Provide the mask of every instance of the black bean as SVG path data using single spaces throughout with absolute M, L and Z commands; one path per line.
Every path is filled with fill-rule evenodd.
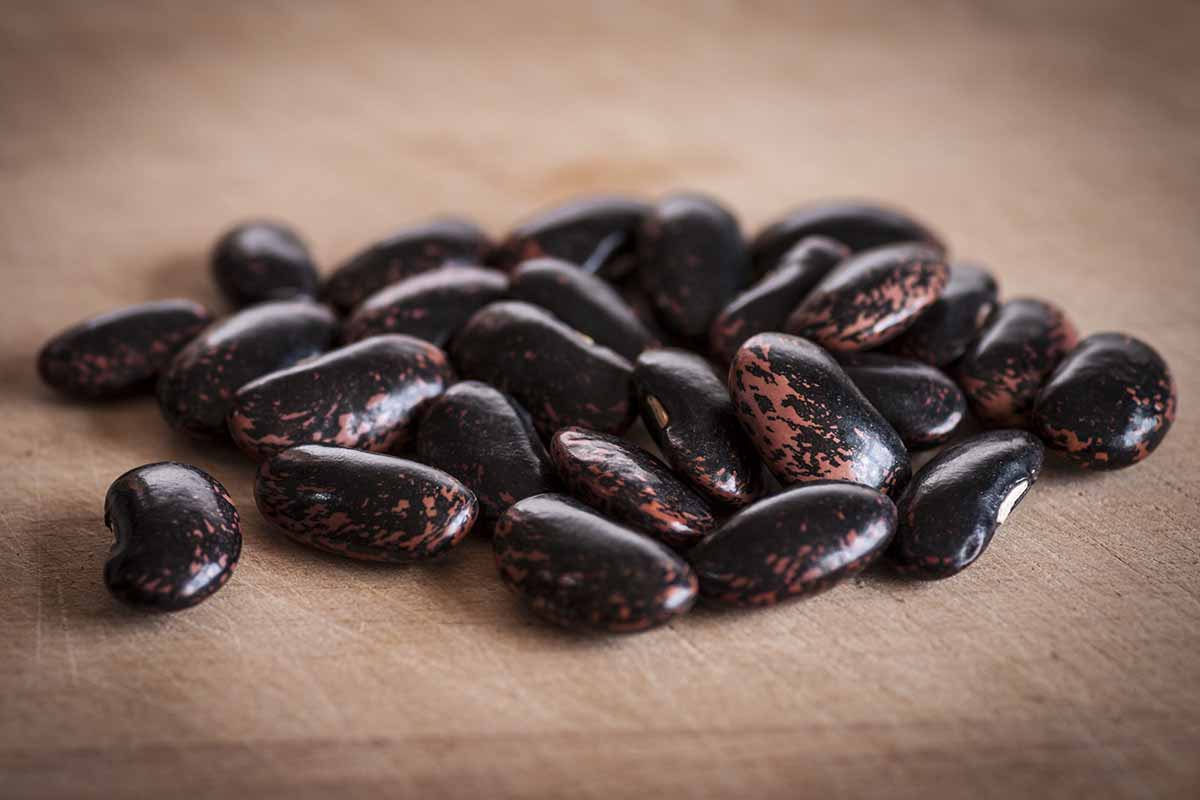
M 758 333 L 782 330 L 789 315 L 820 281 L 849 255 L 849 250 L 842 244 L 826 237 L 812 236 L 800 241 L 784 255 L 778 267 L 762 278 L 756 284 L 737 295 L 722 311 L 710 326 L 709 341 L 712 354 L 724 363 L 728 363 L 738 348 L 745 340 Z
M 1085 338 L 1060 363 L 1041 389 L 1034 410 L 1035 429 L 1048 445 L 1085 469 L 1119 469 L 1140 462 L 1159 446 L 1174 421 L 1177 404 L 1176 385 L 1166 362 L 1153 348 L 1138 339 L 1119 333 L 1098 333 Z
M 965 352 L 998 307 L 998 287 L 992 275 L 984 269 L 970 265 L 957 263 L 950 266 L 948 282 L 939 298 L 926 308 L 907 330 L 888 344 L 889 351 L 937 366 L 949 364 Z
M 614 288 L 604 280 L 588 273 L 567 262 L 544 258 L 524 262 L 513 272 L 511 294 L 514 299 L 540 306 L 597 343 L 609 348 L 628 359 L 635 359 L 641 351 L 656 343 L 654 335 Z
M 1000 430 L 984 433 L 947 447 L 919 471 L 898 500 L 899 522 L 897 534 L 888 554 L 901 572 L 922 579 L 938 579 L 952 576 L 973 563 L 988 546 L 997 527 L 1002 524 L 1039 477 L 1043 459 L 1043 448 L 1036 438 L 1024 431 Z
M 344 325 L 343 340 L 348 343 L 385 333 L 398 333 L 414 336 L 443 348 L 475 311 L 503 297 L 510 287 L 507 276 L 496 270 L 467 266 L 445 266 L 404 279 L 372 294 L 358 306 Z
M 304 445 L 283 451 L 258 466 L 254 495 L 260 512 L 297 541 L 328 552 L 355 559 L 401 563 L 421 561 L 441 555 L 459 543 L 473 527 L 479 507 L 474 494 L 456 479 L 432 467 L 392 456 L 323 445 Z
M 1076 329 L 1062 310 L 1050 303 L 1033 299 L 1014 299 L 1003 304 L 979 337 L 956 364 L 956 376 L 976 415 L 985 423 L 996 426 L 1025 427 L 1029 426 L 1033 403 L 1043 382 L 1058 363 L 1077 343 Z
M 771 605 L 791 597 L 815 595 L 860 572 L 883 553 L 896 530 L 896 508 L 886 496 L 866 487 L 837 482 L 819 482 L 786 490 L 739 512 L 692 550 L 688 558 L 697 574 L 703 596 L 738 607 Z
M 138 304 L 87 319 L 57 334 L 42 347 L 37 360 L 38 372 L 44 383 L 68 395 L 86 399 L 98 399 L 114 397 L 152 387 L 151 381 L 179 350 L 211 322 L 213 316 L 207 308 L 191 300 L 171 299 Z
M 574 496 L 615 521 L 640 531 L 677 550 L 685 550 L 700 540 L 717 522 L 705 501 L 694 493 L 659 460 L 638 446 L 614 436 L 573 427 L 559 430 L 553 438 L 550 453 L 559 475 Z
M 665 623 L 689 610 L 696 600 L 696 577 L 686 562 L 662 544 L 603 518 L 574 499 L 549 493 L 521 500 L 506 511 L 496 526 L 493 547 L 501 579 L 535 614 L 563 627 L 580 630 L 621 633 L 643 631 Z
M 575 425 L 620 434 L 632 423 L 635 410 L 632 382 L 632 365 L 617 353 L 594 343 L 541 308 L 523 302 L 505 301 L 491 304 L 475 314 L 452 343 L 451 351 L 455 364 L 463 376 L 487 382 L 514 396 L 529 412 L 540 433 L 547 439 L 561 427 Z
M 900 438 L 829 354 L 808 340 L 784 334 L 764 333 L 751 338 L 739 349 L 730 368 L 729 386 L 736 412 L 768 467 L 783 485 L 822 479 L 843 480 L 890 492 L 902 487 L 910 475 L 909 457 Z
M 777 266 L 785 253 L 797 242 L 807 237 L 816 235 L 829 237 L 844 244 L 855 252 L 887 245 L 908 242 L 919 242 L 927 244 L 940 251 L 945 249 L 939 237 L 926 226 L 905 213 L 878 205 L 849 201 L 835 201 L 798 208 L 786 214 L 760 231 L 753 240 L 751 247 L 755 269 L 758 274 L 764 274 Z
M 639 274 L 642 285 L 649 295 L 659 319 L 666 328 L 683 337 L 694 338 L 706 335 L 712 321 L 735 294 L 751 282 L 748 252 L 736 217 L 713 199 L 701 195 L 679 194 L 661 200 L 643 222 L 639 234 Z
M 490 526 L 510 505 L 526 497 L 555 490 L 558 484 L 556 472 L 527 412 L 511 397 L 488 385 L 475 381 L 462 381 L 429 403 L 419 420 L 415 448 L 417 458 L 458 478 L 477 495 L 484 521 Z
M 211 269 L 217 286 L 229 302 L 237 308 L 265 301 L 315 296 L 318 285 L 317 271 L 307 247 L 296 232 L 284 224 L 266 221 L 253 221 L 236 226 L 224 234 L 215 245 L 211 258 Z
M 896 431 L 909 450 L 930 448 L 949 441 L 966 415 L 966 401 L 957 384 L 937 368 L 919 361 L 875 353 L 845 353 L 838 359 L 845 372 L 864 395 Z
M 526 260 L 547 257 L 559 259 L 582 266 L 603 246 L 606 256 L 602 264 L 594 265 L 600 275 L 609 278 L 623 277 L 637 265 L 633 253 L 636 230 L 650 207 L 643 201 L 623 196 L 603 196 L 577 199 L 539 213 L 511 231 L 497 249 L 492 260 L 501 269 L 511 270 Z
M 321 357 L 262 376 L 237 390 L 227 421 L 234 441 L 252 460 L 261 461 L 289 447 L 308 443 L 327 444 L 382 453 L 406 446 L 422 403 L 441 394 L 454 379 L 446 354 L 431 343 L 401 334 L 384 334 L 335 350 Z
M 109 487 L 105 500 L 105 523 L 116 539 L 103 571 L 106 588 L 119 600 L 136 607 L 166 611 L 178 610 L 196 605 L 221 588 L 231 576 L 238 561 L 242 543 L 239 514 L 224 487 L 209 474 L 193 466 L 169 461 L 141 466 L 119 476 Z
M 211 326 L 183 348 L 162 372 L 157 388 L 159 408 L 164 418 L 172 428 L 199 438 L 224 438 L 227 434 L 225 421 L 235 393 L 242 385 L 262 375 L 291 365 L 325 351 L 335 341 L 337 322 L 329 308 L 305 301 L 276 301 L 251 306 Z
M 810 339 L 831 350 L 860 350 L 876 347 L 899 335 L 916 321 L 921 313 L 939 297 L 947 281 L 948 269 L 939 251 L 922 244 L 901 244 L 881 247 L 854 255 L 844 261 L 820 282 L 787 319 L 785 326 L 787 332 Z
M 348 312 L 378 290 L 403 279 L 450 263 L 477 264 L 482 262 L 491 246 L 486 234 L 472 222 L 456 218 L 443 218 L 421 225 L 405 229 L 371 245 L 337 268 L 326 280 L 322 288 L 322 298 L 344 314 Z
M 753 445 L 740 424 L 724 380 L 705 359 L 695 354 L 676 349 L 657 349 L 644 352 L 635 363 L 634 373 L 642 419 L 648 432 L 673 468 L 706 496 L 728 506 L 739 507 L 751 502 L 763 492 L 762 464 Z

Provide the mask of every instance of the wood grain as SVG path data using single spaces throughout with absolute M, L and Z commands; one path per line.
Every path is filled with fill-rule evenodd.
M 1036 796 L 1195 797 L 1200 787 L 1200 555 L 1197 473 L 1200 315 L 1200 180 L 1199 5 L 1182 2 L 812 3 L 121 3 L 41 1 L 0 7 L 0 273 L 4 278 L 0 379 L 0 795 L 11 797 L 266 796 L 561 797 Z M 976 566 L 949 582 L 917 586 L 871 575 L 810 601 L 750 614 L 700 610 L 666 629 L 624 640 L 569 637 L 536 624 L 502 589 L 482 540 L 429 568 L 398 569 L 348 563 L 289 544 L 253 511 L 250 467 L 230 449 L 198 446 L 167 433 L 149 399 L 87 407 L 59 400 L 36 383 L 32 357 L 44 338 L 80 317 L 138 300 L 181 294 L 215 303 L 204 252 L 224 225 L 264 213 L 298 224 L 328 267 L 368 240 L 441 211 L 465 212 L 499 233 L 532 208 L 582 192 L 610 190 L 655 194 L 683 185 L 727 197 L 752 229 L 792 204 L 824 196 L 878 196 L 933 220 L 959 254 L 992 264 L 1009 296 L 1038 293 L 1067 307 L 1083 330 L 1124 329 L 1155 343 L 1175 368 L 1183 401 L 1176 429 L 1147 464 L 1110 476 L 1051 469 Z M 245 558 L 231 584 L 201 608 L 151 618 L 122 610 L 104 593 L 99 574 L 111 539 L 100 518 L 106 485 L 127 467 L 168 457 L 193 462 L 225 481 L 245 515 Z

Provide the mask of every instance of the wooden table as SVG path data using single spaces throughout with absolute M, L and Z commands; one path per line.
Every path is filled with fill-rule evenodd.
M 1200 791 L 1200 555 L 1197 530 L 1200 369 L 1200 135 L 1200 7 L 1193 3 L 730 3 L 463 4 L 193 3 L 6 2 L 0 14 L 0 268 L 5 288 L 0 387 L 0 796 L 289 797 L 319 795 L 442 797 L 1192 796 Z M 1083 330 L 1122 329 L 1152 341 L 1176 369 L 1183 412 L 1166 444 L 1142 467 L 1099 476 L 1052 468 L 976 566 L 951 581 L 919 586 L 870 575 L 813 600 L 749 614 L 699 610 L 667 628 L 631 638 L 574 638 L 538 624 L 499 586 L 486 541 L 471 541 L 442 563 L 408 570 L 356 564 L 301 549 L 267 527 L 252 506 L 251 470 L 238 454 L 168 434 L 150 398 L 90 407 L 57 399 L 35 381 L 33 356 L 43 339 L 77 318 L 139 300 L 180 294 L 218 303 L 206 273 L 206 249 L 223 226 L 247 215 L 272 214 L 297 224 L 327 267 L 390 229 L 448 210 L 472 215 L 498 234 L 528 210 L 577 194 L 606 189 L 654 195 L 681 186 L 724 196 L 753 229 L 795 202 L 830 196 L 869 196 L 906 206 L 938 225 L 958 254 L 990 263 L 1010 296 L 1035 293 L 1065 304 Z M 107 596 L 99 576 L 111 539 L 100 515 L 106 485 L 126 468 L 164 458 L 193 462 L 224 480 L 245 514 L 245 554 L 234 581 L 211 601 L 187 613 L 152 617 L 126 611 Z

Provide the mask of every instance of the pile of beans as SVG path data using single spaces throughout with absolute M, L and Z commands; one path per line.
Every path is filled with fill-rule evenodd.
M 371 244 L 321 281 L 305 243 L 289 227 L 268 221 L 239 225 L 217 241 L 211 265 L 216 285 L 237 311 L 219 320 L 198 302 L 175 299 L 140 304 L 85 321 L 56 336 L 42 349 L 37 365 L 45 383 L 74 397 L 96 400 L 153 389 L 167 425 L 196 438 L 232 441 L 257 467 L 255 498 L 260 513 L 292 539 L 343 557 L 408 564 L 443 555 L 470 534 L 490 536 L 500 579 L 539 616 L 569 628 L 615 632 L 646 630 L 690 610 L 699 595 L 724 605 L 765 605 L 826 590 L 881 558 L 912 579 L 946 579 L 972 564 L 1041 473 L 1044 447 L 1084 469 L 1115 470 L 1141 462 L 1162 442 L 1176 414 L 1176 390 L 1166 363 L 1149 345 L 1121 333 L 1098 333 L 1081 339 L 1063 310 L 1043 299 L 999 299 L 997 281 L 983 267 L 949 260 L 942 238 L 906 213 L 867 204 L 821 204 L 788 213 L 747 241 L 734 214 L 711 197 L 678 193 L 652 204 L 624 196 L 585 199 L 536 215 L 496 243 L 467 220 L 440 219 Z M 192 465 L 166 462 L 137 467 L 116 479 L 105 498 L 105 521 L 116 537 L 103 577 L 113 595 L 134 606 L 171 610 L 195 605 L 225 584 L 238 562 L 242 541 L 238 512 L 221 483 Z M 639 416 L 661 458 L 625 436 Z M 914 475 L 911 452 L 943 448 Z

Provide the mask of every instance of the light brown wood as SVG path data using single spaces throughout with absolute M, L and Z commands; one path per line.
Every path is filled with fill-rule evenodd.
M 113 3 L 33 1 L 0 8 L 0 260 L 5 296 L 0 345 L 0 795 L 7 797 L 265 796 L 560 797 L 1195 797 L 1200 790 L 1200 542 L 1197 531 L 1200 197 L 1200 7 L 1194 3 L 594 3 Z M 487 542 L 474 540 L 440 564 L 404 570 L 349 563 L 285 542 L 253 509 L 250 468 L 237 453 L 169 435 L 149 399 L 93 406 L 60 401 L 36 382 L 32 358 L 43 339 L 81 317 L 138 300 L 181 294 L 216 303 L 206 272 L 206 248 L 224 225 L 248 215 L 272 214 L 300 226 L 327 267 L 370 239 L 443 210 L 472 214 L 496 233 L 542 204 L 598 189 L 655 194 L 683 185 L 727 197 L 752 229 L 794 203 L 827 196 L 871 196 L 902 205 L 935 223 L 959 254 L 992 264 L 1009 295 L 1038 294 L 1066 305 L 1083 330 L 1123 329 L 1152 341 L 1175 367 L 1182 413 L 1165 446 L 1141 467 L 1107 476 L 1052 469 L 1004 527 L 984 559 L 954 580 L 923 586 L 868 576 L 810 601 L 748 614 L 699 610 L 665 629 L 632 638 L 569 637 L 531 620 L 497 583 Z M 110 540 L 100 514 L 106 485 L 126 468 L 167 457 L 193 462 L 224 480 L 245 515 L 245 554 L 234 580 L 212 600 L 187 613 L 149 617 L 118 608 L 99 579 Z

